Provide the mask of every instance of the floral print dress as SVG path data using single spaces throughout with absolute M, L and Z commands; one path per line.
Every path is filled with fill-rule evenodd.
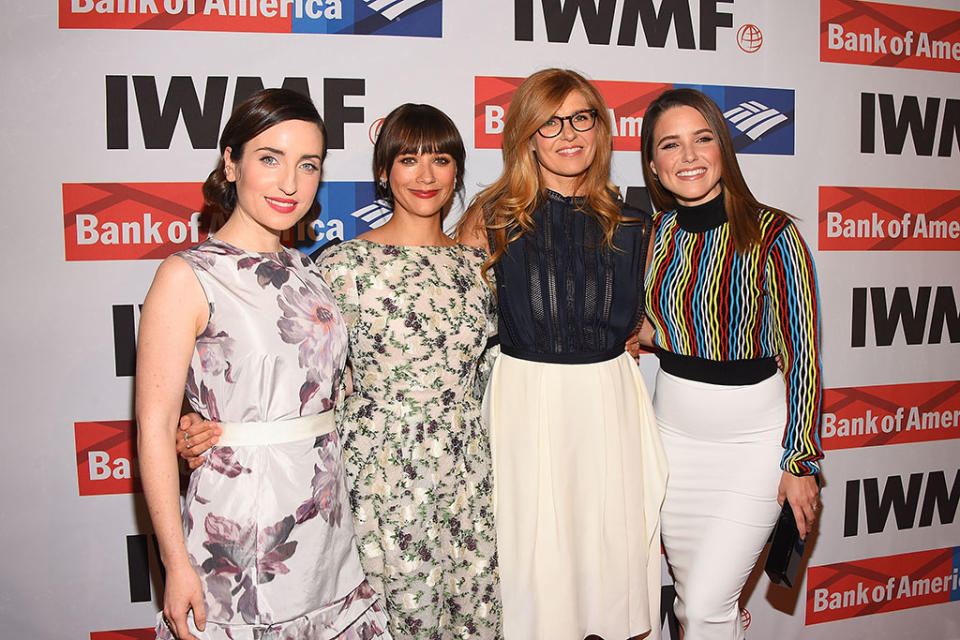
M 427 640 L 501 638 L 499 588 L 496 561 L 489 443 L 479 410 L 484 381 L 479 369 L 493 318 L 492 295 L 480 276 L 485 253 L 463 246 L 392 246 L 355 238 L 326 251 L 318 262 L 348 326 L 354 393 L 347 398 L 338 417 L 363 565 L 370 583 L 385 596 L 393 637 Z
M 190 560 L 202 583 L 208 618 L 206 630 L 197 637 L 214 639 L 289 640 L 367 639 L 388 637 L 386 616 L 365 580 L 356 548 L 337 431 L 325 435 L 278 444 L 213 448 L 190 478 L 183 514 L 184 535 Z M 187 378 L 187 395 L 193 409 L 208 419 L 224 422 L 263 423 L 262 429 L 282 421 L 333 410 L 343 372 L 347 348 L 347 333 L 334 299 L 309 258 L 290 248 L 276 253 L 250 253 L 213 238 L 176 255 L 192 266 L 209 303 L 209 323 L 197 339 Z M 157 636 L 166 639 L 173 637 L 158 618 Z

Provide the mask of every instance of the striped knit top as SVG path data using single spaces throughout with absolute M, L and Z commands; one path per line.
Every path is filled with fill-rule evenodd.
M 789 219 L 765 210 L 760 213 L 761 242 L 745 254 L 735 252 L 721 195 L 707 204 L 657 214 L 655 221 L 655 239 L 651 264 L 646 279 L 647 314 L 655 330 L 655 342 L 662 350 L 699 359 L 728 362 L 782 356 L 787 396 L 787 421 L 783 442 L 782 468 L 799 476 L 818 472 L 818 461 L 823 457 L 819 434 L 821 378 L 817 287 L 813 262 L 808 248 Z

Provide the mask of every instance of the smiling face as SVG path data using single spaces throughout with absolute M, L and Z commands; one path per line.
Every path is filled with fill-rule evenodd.
M 679 205 L 694 206 L 711 200 L 721 193 L 722 161 L 721 150 L 716 137 L 702 114 L 695 108 L 683 105 L 670 108 L 662 113 L 656 123 L 653 133 L 654 144 L 650 167 L 664 188 L 671 192 Z
M 224 170 L 227 180 L 236 184 L 238 202 L 230 218 L 239 217 L 240 221 L 273 232 L 283 231 L 291 227 L 307 213 L 314 201 L 319 186 L 324 142 L 321 131 L 316 124 L 301 120 L 287 120 L 270 127 L 244 144 L 242 155 L 238 161 L 231 160 L 231 147 L 224 150 Z
M 388 181 L 393 198 L 395 215 L 409 215 L 419 217 L 437 216 L 450 201 L 454 193 L 457 175 L 457 165 L 452 156 L 446 153 L 422 152 L 420 153 L 402 153 L 396 156 L 390 168 L 389 175 L 380 177 Z
M 546 138 L 535 132 L 530 141 L 531 147 L 536 154 L 541 180 L 545 187 L 566 196 L 581 195 L 575 192 L 582 177 L 593 163 L 596 153 L 597 126 L 582 132 L 575 129 L 568 120 L 564 120 L 561 132 L 556 137 Z M 579 91 L 574 91 L 567 95 L 560 107 L 555 111 L 554 116 L 566 117 L 593 108 Z

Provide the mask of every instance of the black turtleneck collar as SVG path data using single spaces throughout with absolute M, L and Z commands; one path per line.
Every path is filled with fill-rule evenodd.
M 693 233 L 702 233 L 719 227 L 728 220 L 724 207 L 723 191 L 718 196 L 706 202 L 690 207 L 677 204 L 677 225 L 685 231 Z

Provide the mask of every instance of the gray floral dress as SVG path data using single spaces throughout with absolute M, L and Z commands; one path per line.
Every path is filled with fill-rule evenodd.
M 338 417 L 363 565 L 370 583 L 385 596 L 393 637 L 437 640 L 500 637 L 500 598 L 496 561 L 489 443 L 479 410 L 485 380 L 479 370 L 493 318 L 492 295 L 479 274 L 485 253 L 461 245 L 446 247 L 402 247 L 356 239 L 327 250 L 318 262 L 348 326 L 354 389 Z
M 213 448 L 191 477 L 182 514 L 188 555 L 203 584 L 208 620 L 202 639 L 364 640 L 388 636 L 386 616 L 364 576 L 357 552 L 341 456 L 339 435 L 334 431 L 326 435 L 276 444 Z M 206 418 L 227 423 L 273 423 L 333 410 L 348 353 L 346 329 L 333 297 L 308 257 L 289 248 L 277 253 L 249 253 L 213 238 L 178 254 L 193 268 L 209 303 L 209 323 L 197 341 L 188 374 L 187 395 L 194 410 Z M 157 636 L 171 639 L 168 629 L 158 620 Z

